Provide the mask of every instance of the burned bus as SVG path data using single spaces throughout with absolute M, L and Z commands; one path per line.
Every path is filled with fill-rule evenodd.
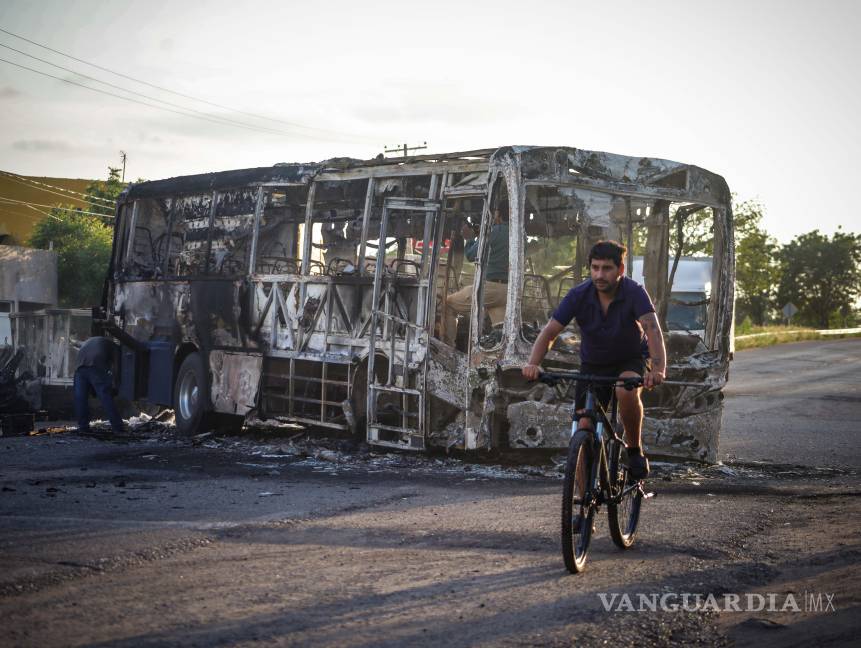
M 495 149 L 363 161 L 349 158 L 186 176 L 131 185 L 119 199 L 112 256 L 99 323 L 123 343 L 120 391 L 124 397 L 174 408 L 178 430 L 192 434 L 212 426 L 240 426 L 246 416 L 282 420 L 358 435 L 373 444 L 417 451 L 433 446 L 469 450 L 567 447 L 572 396 L 520 377 L 534 339 L 566 291 L 588 277 L 587 250 L 599 239 L 622 240 L 642 262 L 638 270 L 664 324 L 671 299 L 674 261 L 699 254 L 713 260 L 702 331 L 668 330 L 668 378 L 702 384 L 698 387 L 662 386 L 645 394 L 644 440 L 652 453 L 715 461 L 721 418 L 721 400 L 731 355 L 734 267 L 733 227 L 729 189 L 722 177 L 695 166 L 660 159 L 631 157 L 572 148 L 511 146 Z M 508 212 L 509 266 L 503 318 L 494 322 L 485 303 L 491 218 L 501 207 Z M 544 366 L 571 370 L 579 365 L 579 333 L 573 321 L 548 352 Z M 470 285 L 470 313 L 451 318 L 447 297 Z M 693 251 L 685 246 L 684 232 L 696 220 L 710 239 Z M 474 264 L 464 258 L 463 224 L 474 226 L 478 243 Z

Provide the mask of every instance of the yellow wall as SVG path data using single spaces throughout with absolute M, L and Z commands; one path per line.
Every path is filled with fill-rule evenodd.
M 48 207 L 35 207 L 42 212 L 50 212 L 50 207 L 59 204 L 76 206 L 86 210 L 88 207 L 81 197 L 63 197 L 50 192 L 57 190 L 30 184 L 18 179 L 0 173 L 0 235 L 11 234 L 12 240 L 6 239 L 5 243 L 11 245 L 27 245 L 35 224 L 47 216 L 24 205 L 7 202 L 3 200 L 5 198 L 50 206 Z M 94 180 L 41 177 L 28 177 L 32 180 L 81 193 L 85 192 L 86 187 Z

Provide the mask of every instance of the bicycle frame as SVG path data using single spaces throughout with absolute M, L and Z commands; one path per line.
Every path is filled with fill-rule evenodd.
M 575 412 L 572 424 L 572 437 L 580 427 L 580 421 L 584 418 L 589 418 L 592 422 L 591 434 L 593 450 L 597 450 L 598 461 L 593 462 L 589 483 L 587 487 L 586 494 L 594 505 L 598 506 L 609 501 L 617 504 L 628 491 L 637 487 L 636 483 L 618 493 L 613 493 L 609 478 L 610 470 L 610 462 L 614 457 L 617 462 L 624 442 L 617 432 L 616 427 L 618 410 L 616 396 L 612 393 L 609 405 L 610 417 L 597 399 L 593 384 L 589 383 L 587 388 L 585 409 L 579 413 Z
M 640 513 L 641 501 L 650 496 L 644 493 L 642 479 L 630 483 L 627 470 L 621 465 L 621 452 L 624 442 L 617 431 L 618 413 L 617 388 L 621 385 L 630 390 L 643 384 L 642 378 L 589 375 L 573 372 L 541 373 L 541 380 L 552 385 L 565 384 L 566 396 L 572 382 L 585 382 L 585 407 L 573 413 L 574 420 L 565 469 L 562 503 L 562 552 L 566 567 L 572 573 L 579 573 L 584 569 L 594 527 L 594 516 L 603 504 L 607 506 L 610 534 L 615 544 L 622 549 L 629 549 L 633 544 Z M 597 397 L 596 384 L 604 384 L 611 388 L 608 406 L 609 414 Z M 582 425 L 586 418 L 592 426 Z M 584 456 L 586 464 L 580 463 Z
M 643 378 L 590 375 L 567 372 L 543 372 L 538 379 L 551 385 L 563 384 L 566 391 L 559 396 L 566 397 L 572 382 L 586 383 L 584 409 L 573 412 L 572 431 L 565 468 L 561 514 L 562 553 L 566 568 L 572 573 L 580 573 L 584 570 L 594 527 L 594 518 L 602 503 L 607 506 L 610 535 L 617 546 L 624 550 L 633 546 L 643 500 L 652 497 L 653 493 L 645 493 L 642 479 L 632 480 L 628 468 L 621 465 L 621 450 L 625 443 L 617 431 L 618 411 L 617 390 L 620 385 L 630 390 L 643 384 Z M 611 388 L 608 406 L 610 416 L 597 398 L 596 387 L 599 383 Z M 583 419 L 589 419 L 592 427 L 581 426 Z M 687 386 L 692 383 L 674 383 Z
M 611 463 L 620 461 L 621 450 L 625 445 L 624 440 L 617 432 L 618 403 L 616 398 L 615 387 L 624 386 L 626 382 L 637 383 L 624 378 L 608 379 L 610 377 L 581 375 L 583 376 L 566 376 L 562 379 L 574 382 L 581 381 L 587 383 L 585 408 L 579 412 L 574 412 L 571 433 L 571 438 L 580 428 L 580 421 L 584 418 L 590 419 L 592 423 L 591 433 L 593 450 L 597 450 L 598 461 L 593 462 L 586 493 L 594 505 L 599 506 L 606 503 L 617 504 L 633 490 L 638 489 L 647 499 L 652 494 L 643 492 L 641 481 L 626 485 L 615 494 L 609 479 Z M 595 386 L 597 382 L 606 382 L 613 386 L 609 404 L 610 416 L 596 397 Z M 555 377 L 552 373 L 547 377 Z

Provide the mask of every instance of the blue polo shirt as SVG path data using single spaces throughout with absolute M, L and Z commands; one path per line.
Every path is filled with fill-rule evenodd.
M 598 298 L 597 290 L 590 279 L 569 290 L 551 317 L 564 326 L 575 318 L 581 332 L 581 362 L 603 365 L 614 365 L 634 358 L 649 357 L 645 334 L 638 320 L 642 316 L 655 310 L 650 298 L 642 286 L 628 277 L 622 277 L 615 297 L 604 317 Z

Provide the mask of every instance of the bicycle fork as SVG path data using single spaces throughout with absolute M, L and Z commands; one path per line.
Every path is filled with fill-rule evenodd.
M 605 450 L 604 429 L 604 422 L 597 422 L 591 432 L 590 447 L 591 460 L 588 480 L 584 488 L 584 502 L 597 510 L 606 500 L 605 493 L 609 494 L 608 488 L 609 484 L 608 479 L 609 471 L 607 457 Z

